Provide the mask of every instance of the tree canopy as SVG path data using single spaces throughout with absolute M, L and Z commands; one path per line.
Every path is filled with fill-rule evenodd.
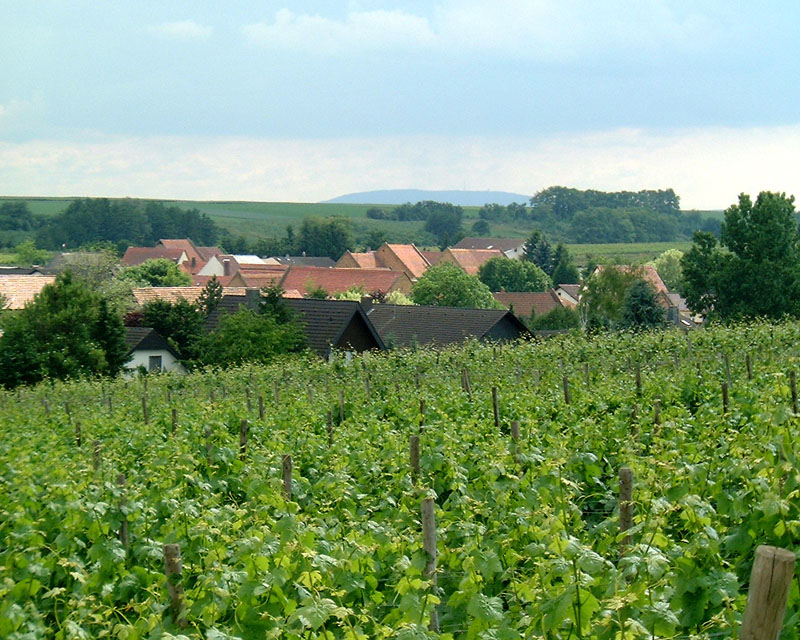
M 189 286 L 193 283 L 191 277 L 172 261 L 164 258 L 146 260 L 139 265 L 128 267 L 122 270 L 119 275 L 120 279 L 146 286 L 160 287 L 173 286 Z
M 478 278 L 492 291 L 497 292 L 503 291 L 512 292 L 537 292 L 545 291 L 553 285 L 549 276 L 535 264 L 531 262 L 511 259 L 504 257 L 496 257 L 489 260 L 479 268 Z
M 98 375 L 117 375 L 127 358 L 128 351 L 125 339 L 125 332 L 121 317 L 112 311 L 105 299 L 81 282 L 74 280 L 70 272 L 59 275 L 54 283 L 44 287 L 38 296 L 22 310 L 4 318 L 4 334 L 0 342 L 0 384 L 7 387 L 35 383 L 48 378 L 71 378 Z
M 719 243 L 712 234 L 696 232 L 692 247 L 681 260 L 683 275 L 683 294 L 689 307 L 693 312 L 724 320 L 759 316 L 777 318 L 785 315 L 800 316 L 800 234 L 798 230 L 793 196 L 765 191 L 760 193 L 754 204 L 748 195 L 740 194 L 737 204 L 732 205 L 726 210 Z
M 308 217 L 303 219 L 301 226 L 294 245 L 295 250 L 309 256 L 329 257 L 335 260 L 341 257 L 345 251 L 353 249 L 354 245 L 351 222 L 344 218 L 331 218 L 325 219 L 314 217 Z
M 412 287 L 411 298 L 415 304 L 422 305 L 476 308 L 494 308 L 498 306 L 491 293 L 490 289 L 476 277 L 468 274 L 452 263 L 441 262 L 428 268 Z

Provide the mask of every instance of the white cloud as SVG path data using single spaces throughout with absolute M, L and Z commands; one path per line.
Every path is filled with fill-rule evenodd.
M 762 190 L 785 191 L 800 196 L 800 178 L 792 162 L 800 143 L 800 125 L 782 127 L 742 129 L 715 128 L 662 132 L 629 129 L 541 138 L 387 137 L 324 140 L 273 140 L 240 138 L 122 137 L 101 136 L 68 143 L 56 141 L 0 142 L 0 193 L 11 195 L 51 195 L 122 196 L 189 199 L 226 199 L 276 201 L 320 201 L 348 192 L 396 188 L 452 189 L 496 189 L 528 194 L 554 184 L 607 190 L 673 187 L 680 196 L 683 208 L 722 209 L 733 203 L 740 192 L 755 194 Z
M 276 13 L 274 22 L 250 24 L 243 27 L 243 32 L 249 41 L 270 48 L 300 50 L 321 54 L 336 54 L 348 52 L 382 49 L 409 48 L 433 43 L 434 37 L 426 18 L 399 11 L 351 11 L 344 20 L 335 20 L 316 15 L 296 14 L 288 9 L 281 9 Z
M 433 8 L 430 18 L 404 11 L 368 11 L 350 10 L 342 20 L 309 14 L 297 14 L 285 8 L 276 13 L 274 21 L 246 25 L 242 31 L 252 43 L 275 49 L 288 49 L 320 54 L 337 54 L 369 50 L 400 49 L 410 51 L 435 50 L 442 54 L 461 55 L 471 52 L 491 53 L 523 59 L 568 61 L 592 55 L 605 55 L 623 52 L 640 56 L 675 47 L 695 53 L 714 39 L 710 22 L 697 12 L 679 16 L 665 0 L 618 0 L 600 3 L 583 0 L 443 0 Z
M 188 20 L 162 23 L 148 27 L 148 31 L 152 34 L 162 38 L 188 41 L 193 40 L 204 40 L 210 38 L 213 32 L 213 27 L 202 25 L 193 20 Z

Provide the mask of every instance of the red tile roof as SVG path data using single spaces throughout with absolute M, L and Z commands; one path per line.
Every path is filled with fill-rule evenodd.
M 430 265 L 434 265 L 438 262 L 442 255 L 442 251 L 436 250 L 432 251 L 420 250 L 420 253 L 423 255 Z
M 186 252 L 188 260 L 194 258 L 198 261 L 202 260 L 207 261 L 208 258 L 203 257 L 191 240 L 185 238 L 181 239 L 160 239 L 158 244 L 168 249 L 180 249 Z
M 27 303 L 32 301 L 41 291 L 46 285 L 51 284 L 55 281 L 55 276 L 31 275 L 4 275 L 0 277 L 0 293 L 7 301 L 6 309 L 18 310 L 23 308 Z
M 448 248 L 443 252 L 442 259 L 455 263 L 461 267 L 465 272 L 471 275 L 477 275 L 480 266 L 489 260 L 496 257 L 503 257 L 503 252 L 498 249 L 480 250 L 482 249 L 464 249 Z
M 386 243 L 384 246 L 396 256 L 398 260 L 404 264 L 409 272 L 416 278 L 421 277 L 430 265 L 430 264 L 419 250 L 412 244 L 394 244 Z
M 191 303 L 196 301 L 204 287 L 196 286 L 192 287 L 141 287 L 133 289 L 133 294 L 138 304 L 142 305 L 150 301 L 160 299 L 173 303 L 178 302 L 181 298 Z M 245 287 L 228 287 L 223 289 L 225 294 L 236 295 L 244 295 Z
M 121 261 L 122 266 L 135 266 L 152 259 L 168 259 L 176 263 L 184 253 L 183 249 L 159 247 L 128 247 Z
M 373 269 L 382 266 L 377 263 L 376 256 L 374 251 L 367 252 L 350 252 L 350 255 L 357 264 L 362 268 Z
M 562 302 L 553 289 L 543 292 L 502 292 L 493 294 L 494 298 L 508 308 L 513 308 L 513 312 L 518 316 L 527 317 L 534 315 L 538 316 L 563 306 Z
M 379 290 L 385 293 L 397 287 L 401 279 L 409 280 L 404 273 L 382 269 L 331 268 L 290 266 L 287 270 L 279 285 L 285 290 L 296 290 L 305 295 L 310 288 L 320 287 L 330 294 L 341 293 L 353 287 L 363 287 L 364 291 L 368 293 Z

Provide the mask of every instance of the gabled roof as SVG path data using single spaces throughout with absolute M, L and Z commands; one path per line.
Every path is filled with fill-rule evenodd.
M 437 264 L 442 255 L 442 251 L 438 250 L 420 250 L 420 253 L 423 255 L 430 265 L 434 265 Z
M 448 248 L 443 253 L 441 260 L 453 262 L 462 268 L 466 273 L 473 275 L 477 275 L 480 267 L 489 260 L 496 257 L 503 257 L 504 255 L 502 251 L 498 249 L 468 249 Z
M 193 286 L 205 287 L 213 278 L 216 278 L 220 285 L 227 288 L 234 276 L 203 276 L 195 274 L 190 274 L 192 280 Z
M 0 277 L 0 293 L 7 301 L 6 309 L 15 310 L 19 310 L 34 299 L 46 285 L 51 284 L 55 281 L 55 276 L 33 275 L 8 275 Z
M 195 286 L 193 287 L 141 287 L 133 289 L 133 294 L 138 305 L 142 305 L 153 300 L 164 300 L 173 304 L 182 299 L 190 303 L 195 302 L 205 287 Z M 244 293 L 244 288 L 238 287 L 230 287 L 223 290 L 227 293 L 233 294 Z
M 582 285 L 578 284 L 561 284 L 555 289 L 561 289 L 568 295 L 575 300 L 578 301 L 580 296 L 580 290 Z
M 564 306 L 561 300 L 552 288 L 545 292 L 505 292 L 493 293 L 494 298 L 508 308 L 512 308 L 515 315 L 523 317 L 537 316 L 548 313 L 554 309 Z
M 193 257 L 198 261 L 207 260 L 198 250 L 198 249 L 190 239 L 186 238 L 180 239 L 160 239 L 158 245 L 162 246 L 168 249 L 180 249 L 186 252 L 187 257 L 190 261 Z
M 410 288 L 410 279 L 402 272 L 391 271 L 387 269 L 330 268 L 291 266 L 287 270 L 279 284 L 285 290 L 295 289 L 306 295 L 311 288 L 320 287 L 330 294 L 341 293 L 353 287 L 362 287 L 367 294 L 375 291 L 388 292 L 397 286 L 398 282 L 403 279 L 407 280 Z
M 194 247 L 202 260 L 202 261 L 206 262 L 212 257 L 216 255 L 222 254 L 224 252 L 218 247 L 213 246 L 211 247 L 202 247 L 198 246 Z
M 290 256 L 286 256 L 278 257 L 278 256 L 270 258 L 278 263 L 278 264 L 290 266 L 310 266 L 331 268 L 335 266 L 335 261 L 328 257 L 296 256 Z
M 409 273 L 415 278 L 421 277 L 430 265 L 430 264 L 414 244 L 395 244 L 385 243 L 378 251 L 385 248 L 396 256 L 396 257 L 406 268 Z M 388 265 L 379 265 L 382 266 L 390 266 Z
M 126 334 L 125 338 L 128 349 L 128 354 L 134 351 L 151 350 L 165 350 L 171 353 L 178 360 L 179 356 L 169 344 L 155 329 L 146 327 L 125 327 Z
M 477 237 L 465 237 L 452 248 L 461 249 L 498 249 L 504 252 L 518 249 L 527 243 L 525 239 L 513 238 L 499 238 Z
M 383 341 L 357 301 L 295 299 L 288 298 L 285 303 L 297 313 L 300 323 L 304 326 L 308 347 L 326 358 L 332 347 L 360 351 L 371 349 L 385 349 Z M 209 316 L 205 325 L 207 330 L 212 331 L 218 326 L 220 318 L 225 314 L 237 312 L 242 307 L 255 309 L 259 301 L 259 294 L 257 290 L 250 289 L 243 295 L 224 295 L 218 306 Z
M 356 252 L 346 251 L 340 259 L 340 261 L 344 260 L 346 264 L 348 262 L 348 258 L 355 262 L 360 268 L 369 269 L 374 269 L 380 266 L 377 259 L 375 251 L 363 252 Z
M 12 266 L 0 265 L 0 277 L 11 275 L 43 275 L 43 271 L 38 267 L 26 267 Z
M 136 266 L 148 260 L 155 259 L 169 259 L 177 264 L 185 254 L 185 250 L 177 248 L 158 247 L 128 247 L 121 261 L 122 266 Z
M 367 315 L 386 344 L 392 344 L 396 346 L 426 345 L 439 346 L 462 342 L 472 337 L 479 340 L 494 339 L 511 339 L 531 335 L 523 323 L 507 310 L 470 309 L 446 307 L 403 305 L 374 304 L 367 311 Z

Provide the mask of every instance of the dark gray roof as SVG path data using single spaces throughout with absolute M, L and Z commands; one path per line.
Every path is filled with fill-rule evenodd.
M 126 334 L 125 339 L 130 353 L 137 350 L 168 350 L 175 358 L 179 357 L 175 351 L 163 337 L 156 331 L 152 328 L 144 327 L 126 327 Z
M 331 268 L 335 266 L 335 261 L 328 257 L 287 256 L 277 257 L 277 256 L 273 258 L 282 265 L 295 266 L 305 266 L 326 267 Z
M 38 267 L 30 267 L 10 266 L 0 265 L 0 276 L 5 275 L 33 275 L 42 274 L 43 270 Z
M 510 238 L 466 237 L 452 247 L 462 249 L 498 249 L 504 252 L 517 249 L 525 244 L 526 239 Z
M 508 310 L 492 310 L 426 306 L 377 304 L 368 309 L 367 315 L 387 345 L 400 346 L 424 345 L 441 346 L 462 342 L 470 338 L 481 340 L 511 340 L 532 335 L 522 322 Z
M 297 313 L 299 321 L 304 327 L 309 348 L 326 358 L 332 347 L 360 351 L 371 349 L 386 349 L 383 341 L 358 302 L 341 300 L 285 299 L 287 306 Z M 252 295 L 224 295 L 218 306 L 209 316 L 206 322 L 206 330 L 213 330 L 217 327 L 221 314 L 237 312 L 242 304 L 254 310 L 258 303 L 258 290 L 253 290 Z

